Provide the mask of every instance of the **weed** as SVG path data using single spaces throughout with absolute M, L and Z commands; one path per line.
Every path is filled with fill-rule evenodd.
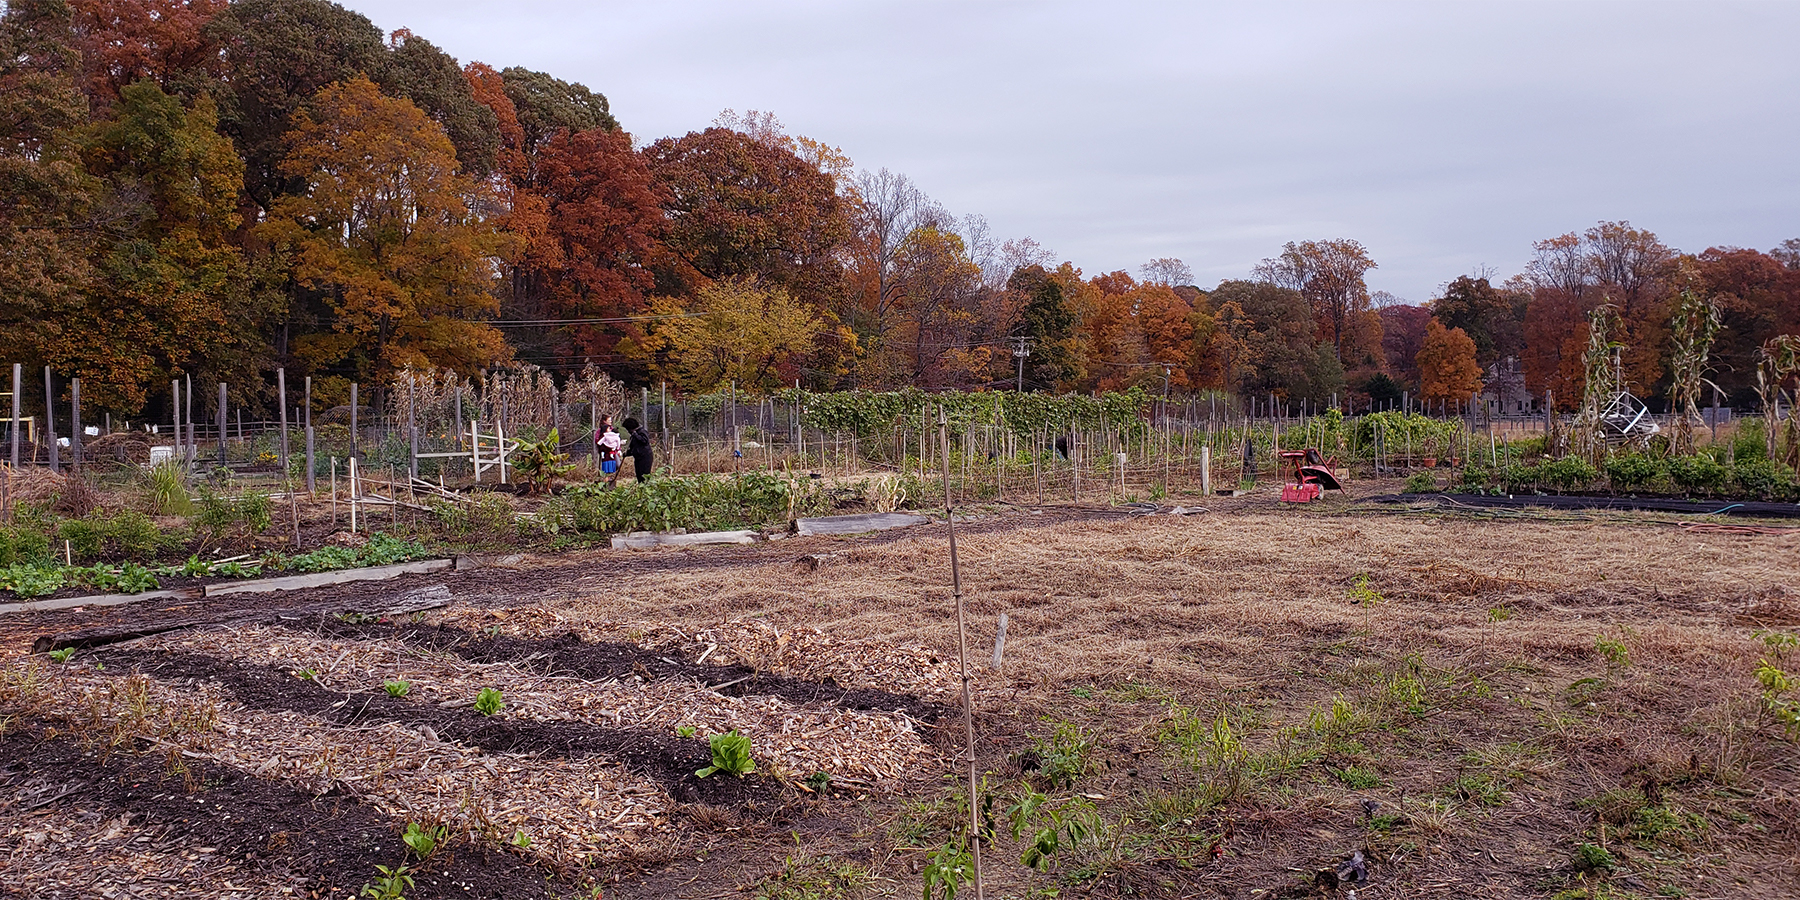
M 1492 775 L 1485 773 L 1474 773 L 1459 776 L 1444 790 L 1447 796 L 1465 802 L 1488 806 L 1499 806 L 1505 803 L 1506 792 L 1502 784 Z
M 1594 677 L 1586 677 L 1573 682 L 1566 691 L 1565 696 L 1570 706 L 1582 706 L 1593 702 L 1609 685 L 1605 679 Z
M 1366 769 L 1352 766 L 1341 769 L 1333 768 L 1328 769 L 1330 773 L 1348 787 L 1355 789 L 1370 789 L 1380 787 L 1383 780 L 1376 774 Z
M 406 696 L 410 691 L 410 683 L 404 680 L 391 680 L 383 682 L 383 688 L 390 697 L 399 698 Z
M 317 675 L 316 671 L 310 668 L 302 668 L 295 671 L 294 675 L 301 680 L 317 682 Z
M 1800 636 L 1790 633 L 1767 630 L 1759 630 L 1753 633 L 1778 660 L 1783 659 L 1800 644 Z
M 1595 649 L 1607 662 L 1610 668 L 1624 668 L 1630 664 L 1629 650 L 1623 641 L 1603 635 L 1598 635 L 1595 641 Z
M 522 851 L 529 849 L 532 844 L 530 837 L 521 829 L 515 829 L 515 833 L 509 841 L 510 846 Z
M 833 782 L 832 776 L 828 773 L 823 771 L 815 771 L 803 780 L 803 784 L 817 793 L 825 793 L 830 790 Z
M 1616 860 L 1606 848 L 1593 844 L 1583 843 L 1575 847 L 1573 865 L 1578 872 L 1604 872 L 1616 868 Z
M 684 725 L 676 727 L 676 733 L 679 738 L 689 739 L 695 737 L 696 733 L 696 726 Z
M 416 822 L 409 822 L 402 836 L 403 842 L 421 859 L 430 858 L 445 842 L 449 832 L 446 826 L 425 827 Z
M 26 564 L 16 564 L 0 569 L 0 590 L 9 590 L 22 599 L 46 595 L 63 587 L 65 583 L 64 570 L 60 567 Z
M 923 872 L 923 900 L 933 900 L 934 895 L 941 896 L 945 900 L 954 900 L 958 889 L 972 878 L 973 863 L 971 854 L 966 847 L 954 842 L 947 842 L 930 856 Z
M 152 514 L 167 516 L 187 516 L 192 513 L 193 507 L 180 465 L 172 461 L 164 461 L 148 469 L 145 475 L 146 501 Z
M 497 689 L 489 688 L 482 688 L 474 702 L 474 708 L 485 717 L 494 715 L 504 708 L 503 693 Z
M 780 871 L 762 881 L 756 888 L 755 900 L 822 900 L 859 894 L 870 879 L 870 872 L 865 866 L 836 860 L 829 856 L 804 856 L 788 857 Z
M 1074 722 L 1059 722 L 1050 740 L 1035 739 L 1033 750 L 1038 758 L 1041 775 L 1054 787 L 1067 787 L 1089 773 L 1092 764 L 1089 757 L 1094 745 L 1093 735 Z
M 696 771 L 696 777 L 705 778 L 720 771 L 738 777 L 756 772 L 757 768 L 751 753 L 751 740 L 734 729 L 728 733 L 712 735 L 709 741 L 712 764 Z
M 1070 695 L 1082 699 L 1092 699 L 1094 695 L 1093 688 L 1086 686 L 1077 686 L 1069 689 Z
M 1329 753 L 1343 753 L 1350 749 L 1353 743 L 1350 738 L 1368 729 L 1370 725 L 1368 718 L 1342 696 L 1338 695 L 1333 700 L 1329 709 L 1313 708 L 1308 715 L 1308 726 L 1321 740 L 1324 750 Z
M 1370 579 L 1367 573 L 1359 573 L 1354 579 L 1352 585 L 1347 591 L 1347 596 L 1353 604 L 1369 606 L 1377 605 L 1385 600 L 1384 596 L 1370 586 Z
M 378 865 L 376 867 L 380 875 L 373 883 L 366 883 L 360 892 L 360 896 L 377 900 L 405 900 L 403 892 L 415 886 L 409 867 L 402 865 L 391 868 Z
M 68 662 L 72 657 L 75 651 L 75 648 L 64 648 L 50 651 L 49 655 L 55 662 L 62 663 Z
M 1432 475 L 1426 472 L 1417 472 L 1408 477 L 1405 482 L 1403 489 L 1404 493 L 1436 493 L 1438 489 L 1437 481 Z
M 1513 618 L 1514 612 L 1510 607 L 1502 605 L 1491 608 L 1487 610 L 1487 618 L 1490 623 L 1496 624 L 1507 621 Z

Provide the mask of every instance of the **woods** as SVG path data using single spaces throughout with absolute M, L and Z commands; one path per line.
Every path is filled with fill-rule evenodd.
M 1616 307 L 1625 384 L 1657 409 L 1697 409 L 1701 379 L 1729 406 L 1764 407 L 1793 388 L 1757 380 L 1772 340 L 1800 332 L 1800 238 L 1766 251 L 1728 246 L 1684 252 L 1623 221 L 1540 240 L 1522 273 L 1449 273 L 1437 296 L 1412 304 L 1368 288 L 1379 253 L 1346 236 L 1289 241 L 1241 277 L 1203 289 L 1181 259 L 1157 258 L 1132 271 L 1086 272 L 1026 237 L 998 239 L 978 214 L 953 215 L 903 174 L 858 165 L 823 139 L 790 134 L 771 113 L 729 111 L 689 134 L 648 139 L 625 132 L 602 92 L 545 73 L 457 59 L 405 28 L 384 36 L 366 17 L 324 0 L 37 0 L 8 4 L 0 24 L 0 184 L 0 348 L 8 359 L 82 383 L 91 416 L 165 418 L 170 380 L 230 383 L 232 404 L 273 410 L 275 368 L 311 381 L 321 409 L 348 402 L 350 383 L 382 384 L 407 367 L 464 375 L 527 362 L 564 380 L 593 365 L 631 386 L 666 381 L 690 395 L 739 388 L 1114 391 L 1137 387 L 1157 395 L 1246 394 L 1364 409 L 1410 395 L 1453 404 L 1494 386 L 1498 372 L 1520 371 L 1522 394 L 1572 412 L 1583 393 L 1589 315 L 1602 304 Z

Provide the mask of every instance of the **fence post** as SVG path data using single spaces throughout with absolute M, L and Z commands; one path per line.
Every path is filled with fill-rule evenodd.
M 22 364 L 14 363 L 12 369 L 10 463 L 14 471 L 18 469 L 20 462 L 20 447 L 19 430 L 21 422 L 21 405 L 20 394 L 22 387 Z
M 218 400 L 216 414 L 216 420 L 218 431 L 218 454 L 219 464 L 222 468 L 227 462 L 227 408 L 228 396 L 226 383 L 222 382 L 218 384 Z
M 351 448 L 350 455 L 353 460 L 358 456 L 358 384 L 352 381 L 350 393 L 350 430 Z
M 80 388 L 80 378 L 71 379 L 72 407 L 71 451 L 73 468 L 77 471 L 81 469 L 84 460 Z
M 54 473 L 60 471 L 60 457 L 54 423 L 54 411 L 52 381 L 52 375 L 50 367 L 46 366 L 44 370 L 45 395 L 46 401 L 45 430 L 46 443 L 48 448 L 47 455 L 49 466 Z
M 315 480 L 314 463 L 315 459 L 314 434 L 311 422 L 311 376 L 306 376 L 304 380 L 303 396 L 304 400 L 303 416 L 305 435 L 305 481 L 309 496 L 315 493 Z
M 418 475 L 418 454 L 419 450 L 418 433 L 416 425 L 415 402 L 415 376 L 409 368 L 408 376 L 407 421 L 409 441 L 409 479 L 416 479 Z
M 1201 496 L 1210 496 L 1212 492 L 1210 467 L 1211 469 L 1211 452 L 1210 445 L 1202 444 L 1200 454 L 1201 476 Z
M 181 400 L 180 379 L 175 379 L 171 381 L 172 401 L 172 418 L 174 433 L 174 452 L 171 457 L 171 462 L 180 460 L 182 452 L 181 411 Z
M 278 461 L 284 474 L 287 470 L 289 455 L 288 432 L 289 423 L 286 400 L 285 367 L 278 367 L 277 371 L 278 389 L 278 403 L 280 408 L 279 423 L 281 429 L 278 450 Z
M 190 472 L 197 461 L 197 436 L 193 414 L 193 386 L 191 374 L 185 376 L 184 417 L 187 423 L 187 442 L 185 451 L 188 468 Z

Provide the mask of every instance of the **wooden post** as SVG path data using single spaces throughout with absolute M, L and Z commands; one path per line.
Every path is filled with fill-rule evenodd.
M 330 459 L 330 486 L 332 509 L 332 528 L 336 530 L 338 518 L 338 487 L 337 483 L 338 461 L 337 457 L 333 456 Z
M 475 483 L 481 483 L 481 470 L 479 454 L 479 419 L 470 420 L 469 426 L 471 441 L 471 456 Z
M 1002 668 L 1003 654 L 1007 631 L 1008 621 L 1008 613 L 1002 612 L 999 617 L 992 661 L 992 667 L 995 672 L 999 672 Z
M 504 446 L 505 440 L 503 423 L 497 422 L 495 432 L 495 448 L 497 456 L 500 484 L 505 485 L 507 481 L 507 460 Z
M 458 446 L 462 446 L 463 436 L 463 416 L 461 392 L 462 384 L 459 376 L 454 376 L 456 380 L 454 395 L 454 406 L 455 422 Z
M 947 419 L 944 409 L 940 406 L 938 422 L 943 455 L 943 483 L 945 494 L 946 527 L 948 534 L 953 593 L 959 632 L 959 664 L 962 689 L 961 696 L 965 727 L 970 828 L 969 846 L 972 857 L 977 900 L 983 900 L 980 841 L 973 838 L 979 834 L 978 813 L 980 802 L 976 778 L 976 761 L 971 687 L 967 661 L 967 635 L 964 603 L 949 486 L 950 452 Z
M 218 431 L 217 445 L 219 466 L 224 467 L 227 463 L 227 431 L 228 417 L 227 413 L 228 393 L 227 383 L 221 382 L 218 386 L 218 398 L 215 418 Z
M 356 533 L 358 529 L 358 522 L 357 507 L 358 493 L 357 474 L 358 470 L 356 457 L 352 455 L 348 462 L 349 497 L 350 519 L 350 533 Z
M 358 386 L 357 382 L 352 382 L 350 394 L 350 437 L 351 443 L 350 456 L 353 461 L 358 455 Z
M 48 449 L 47 453 L 48 463 L 53 472 L 60 471 L 60 456 L 54 422 L 54 411 L 52 381 L 52 375 L 50 367 L 46 366 L 44 370 L 45 396 L 46 400 L 45 419 L 45 438 Z
M 197 434 L 195 426 L 193 407 L 193 386 L 191 374 L 185 376 L 184 417 L 187 423 L 187 435 L 186 454 L 187 464 L 190 471 L 197 462 Z
M 179 379 L 174 379 L 171 384 L 172 392 L 172 415 L 174 434 L 174 452 L 170 461 L 176 461 L 180 460 L 184 448 L 181 426 L 181 392 Z
M 81 410 L 80 378 L 71 378 L 72 411 L 71 428 L 71 452 L 73 468 L 77 471 L 81 470 L 84 459 L 83 444 L 83 430 Z
M 1201 483 L 1201 496 L 1208 496 L 1212 495 L 1211 478 L 1211 450 L 1210 445 L 1203 444 L 1200 451 Z
M 407 422 L 409 442 L 409 479 L 416 479 L 418 475 L 418 457 L 419 449 L 418 430 L 416 426 L 415 397 L 415 377 L 409 369 L 408 374 Z
M 278 463 L 284 475 L 288 471 L 289 451 L 289 428 L 288 409 L 286 401 L 285 367 L 278 367 L 277 371 L 280 436 L 278 447 Z
M 312 495 L 316 492 L 315 461 L 315 437 L 311 420 L 311 376 L 306 376 L 304 380 L 303 396 L 304 402 L 302 413 L 303 417 L 305 436 L 305 480 L 307 492 Z
M 12 369 L 10 463 L 12 469 L 17 470 L 20 463 L 20 439 L 19 432 L 21 421 L 22 364 L 14 363 Z

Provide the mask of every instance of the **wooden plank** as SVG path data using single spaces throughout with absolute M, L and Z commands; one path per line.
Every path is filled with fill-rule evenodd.
M 802 518 L 796 521 L 797 533 L 802 536 L 857 534 L 925 524 L 931 520 L 923 516 L 901 513 L 877 513 L 809 518 Z
M 192 589 L 151 591 L 135 594 L 94 595 L 0 604 L 0 614 L 5 614 L 30 611 L 56 610 L 90 606 L 108 606 L 123 605 L 153 599 L 192 598 L 202 596 L 198 591 Z
M 753 530 L 739 530 L 737 531 L 709 532 L 690 534 L 680 534 L 641 532 L 612 536 L 612 549 L 648 549 L 660 546 L 676 547 L 715 544 L 751 544 L 761 538 L 760 532 Z
M 384 580 L 408 574 L 425 574 L 450 569 L 455 565 L 452 559 L 433 559 L 383 566 L 262 579 L 251 581 L 210 584 L 205 587 L 204 596 L 295 590 L 361 581 Z

